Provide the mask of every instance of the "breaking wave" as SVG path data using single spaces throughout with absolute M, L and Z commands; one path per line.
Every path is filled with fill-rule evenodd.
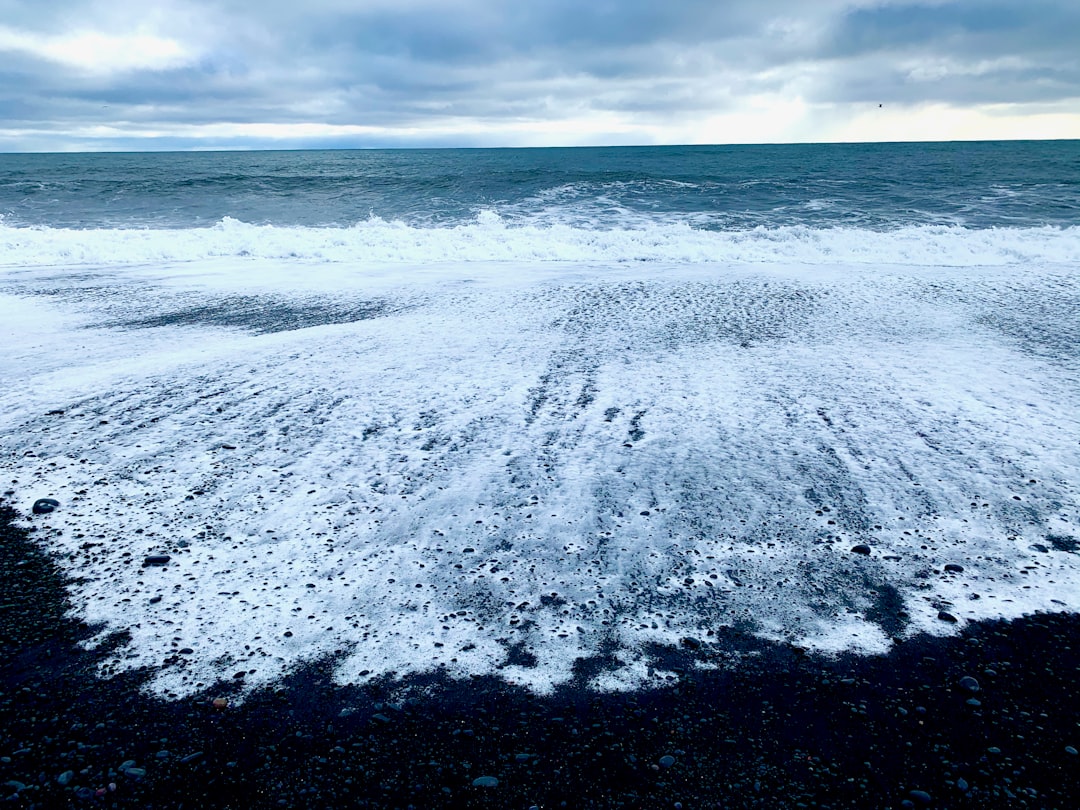
M 952 266 L 1004 265 L 1027 262 L 1080 262 L 1080 227 L 1054 227 L 969 229 L 953 226 L 911 226 L 883 231 L 845 227 L 813 228 L 802 226 L 759 227 L 743 230 L 721 231 L 701 230 L 681 223 L 654 223 L 632 228 L 593 229 L 566 225 L 512 225 L 492 211 L 483 211 L 471 222 L 441 227 L 420 227 L 373 216 L 350 227 L 291 227 L 251 224 L 227 217 L 209 227 L 183 229 L 70 229 L 0 225 L 0 266 L 117 265 L 196 261 L 211 258 L 289 259 L 331 263 L 536 262 L 775 263 Z

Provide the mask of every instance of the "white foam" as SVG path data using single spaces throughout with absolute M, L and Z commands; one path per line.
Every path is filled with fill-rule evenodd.
M 721 231 L 698 229 L 684 223 L 640 223 L 640 227 L 601 229 L 563 224 L 509 224 L 492 211 L 483 211 L 473 222 L 443 227 L 417 227 L 373 217 L 349 227 L 289 227 L 249 224 L 228 218 L 210 227 L 189 229 L 108 229 L 80 230 L 0 225 L 0 266 L 113 265 L 197 261 L 215 258 L 247 258 L 254 270 L 261 258 L 353 264 L 386 262 L 409 264 L 479 262 L 595 262 L 762 263 L 946 265 L 951 266 L 1005 265 L 1017 262 L 1074 262 L 1080 259 L 1080 227 L 1005 228 L 974 230 L 949 226 L 914 226 L 885 231 L 842 227 L 821 229 L 793 226 Z
M 0 363 L 0 470 L 27 510 L 35 498 L 52 494 L 64 504 L 54 516 L 33 519 L 70 575 L 74 611 L 102 631 L 132 633 L 106 671 L 158 665 L 190 647 L 151 682 L 162 693 L 181 694 L 244 670 L 249 684 L 268 683 L 305 660 L 338 653 L 341 681 L 443 668 L 455 675 L 494 673 L 542 693 L 570 680 L 579 657 L 612 656 L 593 687 L 627 689 L 656 677 L 652 649 L 694 637 L 710 652 L 711 634 L 732 626 L 823 651 L 880 652 L 890 643 L 877 614 L 897 600 L 912 618 L 889 632 L 955 632 L 938 611 L 966 620 L 1080 607 L 1079 555 L 1048 546 L 1048 536 L 1075 537 L 1080 473 L 1076 323 L 1080 286 L 1067 267 L 1013 265 L 1002 269 L 746 266 L 495 265 L 404 266 L 396 277 L 383 265 L 336 266 L 257 261 L 215 260 L 173 266 L 63 270 L 26 267 L 0 275 L 0 313 L 8 314 Z M 263 335 L 244 328 L 264 305 L 359 312 L 372 300 L 383 306 L 374 316 Z M 165 552 L 174 560 L 164 568 L 141 568 L 143 555 Z M 869 557 L 849 552 L 857 541 L 873 546 Z

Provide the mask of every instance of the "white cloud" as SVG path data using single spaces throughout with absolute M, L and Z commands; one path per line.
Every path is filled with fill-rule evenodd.
M 21 52 L 67 66 L 88 74 L 103 75 L 140 70 L 165 70 L 192 64 L 199 56 L 192 48 L 174 39 L 147 32 L 135 32 L 123 34 L 111 34 L 93 30 L 85 30 L 47 36 L 0 26 L 0 51 Z

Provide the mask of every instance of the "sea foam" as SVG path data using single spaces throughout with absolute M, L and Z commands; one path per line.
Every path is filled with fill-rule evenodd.
M 26 512 L 36 497 L 55 496 L 62 509 L 35 522 L 69 575 L 73 610 L 101 632 L 131 634 L 102 671 L 153 667 L 153 688 L 175 696 L 241 673 L 246 684 L 270 683 L 305 661 L 335 655 L 342 682 L 442 669 L 453 675 L 494 674 L 542 692 L 567 684 L 617 690 L 661 681 L 674 649 L 691 665 L 718 666 L 728 659 L 724 633 L 745 631 L 825 653 L 854 650 L 872 654 L 915 632 L 949 633 L 970 620 L 1080 607 L 1077 337 L 1080 287 L 1070 264 L 1077 231 L 967 232 L 933 228 L 889 233 L 769 231 L 728 234 L 663 228 L 637 233 L 513 229 L 490 217 L 469 226 L 430 231 L 375 221 L 347 229 L 281 229 L 226 222 L 202 231 L 3 231 L 22 266 L 1 273 L 0 468 Z M 636 262 L 651 249 L 656 256 L 701 255 L 700 263 Z M 937 264 L 901 267 L 906 249 Z M 171 555 L 163 568 L 140 565 L 149 554 Z M 560 257 L 559 263 L 521 262 L 524 255 Z M 874 253 L 890 256 L 888 273 L 875 264 Z M 741 250 L 745 262 L 714 261 Z M 375 273 L 372 254 L 391 268 Z
M 419 264 L 497 261 L 508 262 L 597 262 L 758 263 L 946 265 L 951 266 L 1005 265 L 1017 262 L 1074 262 L 1080 259 L 1080 227 L 1055 227 L 968 229 L 952 226 L 907 226 L 885 231 L 845 227 L 813 228 L 802 226 L 759 227 L 743 230 L 707 230 L 680 223 L 650 223 L 639 227 L 599 229 L 561 224 L 539 225 L 514 223 L 489 210 L 480 212 L 472 222 L 440 227 L 420 227 L 373 217 L 349 227 L 291 227 L 250 224 L 229 218 L 204 228 L 162 229 L 69 229 L 0 225 L 0 266 L 122 265 L 155 262 L 189 262 L 215 258 L 280 259 L 341 263 L 373 262 Z

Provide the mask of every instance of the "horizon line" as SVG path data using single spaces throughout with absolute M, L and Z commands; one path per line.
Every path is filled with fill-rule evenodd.
M 907 140 L 885 141 L 859 140 L 837 141 L 746 142 L 734 143 L 608 144 L 526 145 L 500 145 L 486 146 L 472 145 L 450 146 L 445 145 L 329 146 L 201 146 L 156 149 L 118 148 L 55 150 L 0 150 L 0 155 L 85 155 L 108 154 L 177 154 L 222 153 L 335 151 L 472 151 L 574 149 L 665 149 L 674 148 L 695 149 L 810 146 L 935 145 L 1014 143 L 1057 143 L 1080 142 L 1080 138 L 959 138 L 943 140 Z

